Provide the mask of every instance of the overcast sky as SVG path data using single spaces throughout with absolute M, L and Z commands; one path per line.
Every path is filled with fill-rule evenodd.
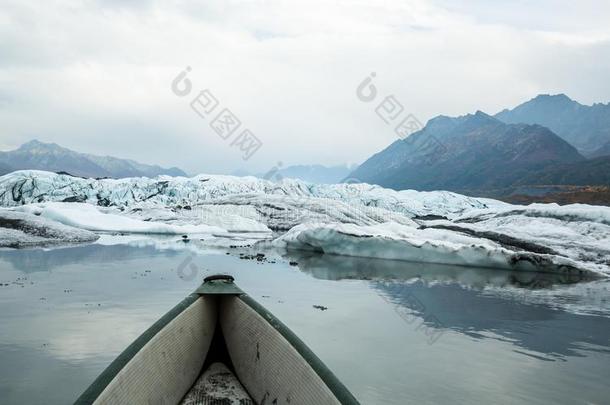
M 242 168 L 255 172 L 268 170 L 280 160 L 284 165 L 359 163 L 395 140 L 395 134 L 374 112 L 376 102 L 391 94 L 422 122 L 438 114 L 459 115 L 480 110 L 491 113 L 519 104 L 541 93 L 564 93 L 584 104 L 610 101 L 610 3 L 606 1 L 397 1 L 272 1 L 161 1 L 147 0 L 47 1 L 0 0 L 0 150 L 9 150 L 32 138 L 55 143 L 80 151 L 135 159 L 142 162 L 181 167 L 189 172 L 228 173 Z M 241 152 L 209 128 L 213 116 L 201 118 L 189 106 L 190 101 L 203 89 L 208 89 L 220 102 L 215 112 L 228 107 L 243 124 L 264 144 L 247 162 Z M 373 71 L 379 99 L 367 104 L 356 97 L 356 87 Z M 187 76 L 193 85 L 191 94 L 181 98 L 171 91 L 171 81 L 188 65 L 192 70 Z

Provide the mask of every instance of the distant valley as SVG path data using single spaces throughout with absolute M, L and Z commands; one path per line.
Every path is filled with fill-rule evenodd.
M 257 176 L 260 177 L 269 179 L 296 178 L 313 183 L 322 184 L 334 184 L 339 183 L 347 177 L 357 166 L 340 165 L 334 166 L 325 166 L 317 164 L 312 165 L 298 165 L 288 166 L 284 168 L 278 168 L 277 171 L 269 171 L 268 173 Z
M 347 164 L 331 166 L 327 166 L 318 164 L 306 165 L 293 165 L 284 167 L 279 164 L 266 171 L 268 172 L 254 174 L 242 169 L 233 172 L 230 174 L 238 177 L 251 176 L 273 181 L 279 181 L 285 178 L 299 179 L 308 182 L 318 184 L 337 184 L 349 178 L 349 174 L 357 168 L 357 165 L 347 165 Z

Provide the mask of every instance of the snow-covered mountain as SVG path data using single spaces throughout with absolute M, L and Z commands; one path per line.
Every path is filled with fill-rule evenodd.
M 19 171 L 0 177 L 0 205 L 5 210 L 33 215 L 68 226 L 98 232 L 151 233 L 201 235 L 204 240 L 244 240 L 283 249 L 312 250 L 330 254 L 496 268 L 597 276 L 610 275 L 610 208 L 582 205 L 559 206 L 555 204 L 516 206 L 489 199 L 473 198 L 445 191 L 419 192 L 411 190 L 395 191 L 367 184 L 318 185 L 289 179 L 273 182 L 249 177 L 215 176 L 138 178 L 94 180 L 38 171 Z M 0 235 L 5 228 L 0 220 Z
M 106 177 L 119 178 L 143 176 L 153 177 L 159 175 L 186 176 L 184 172 L 177 168 L 165 169 L 155 165 L 145 165 L 132 160 L 122 159 L 106 156 L 98 156 L 76 152 L 52 143 L 45 143 L 35 140 L 22 144 L 16 151 L 0 152 L 0 172 L 5 168 L 10 171 L 15 170 L 41 170 L 57 172 L 66 172 L 75 176 L 90 177 Z

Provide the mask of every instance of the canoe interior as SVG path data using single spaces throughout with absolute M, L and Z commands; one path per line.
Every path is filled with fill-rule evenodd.
M 214 403 L 232 404 L 358 404 L 356 400 L 315 355 L 284 325 L 255 301 L 245 294 L 192 294 L 157 322 L 122 353 L 75 403 L 80 404 L 180 404 L 183 400 L 190 405 Z M 230 401 L 217 392 L 204 393 L 201 389 L 206 383 L 210 368 L 218 368 L 221 364 L 235 376 L 252 401 Z M 199 401 L 186 400 L 196 395 Z
M 188 392 L 180 403 L 180 405 L 225 404 L 248 405 L 254 405 L 254 402 L 241 383 L 230 369 L 223 363 L 217 362 L 211 364 Z

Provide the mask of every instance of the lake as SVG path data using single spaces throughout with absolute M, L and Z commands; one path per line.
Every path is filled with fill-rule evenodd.
M 610 309 L 608 281 L 587 281 L 561 276 L 333 256 L 235 247 L 216 248 L 172 239 L 124 238 L 103 238 L 96 244 L 52 249 L 0 250 L 0 403 L 5 404 L 39 403 L 63 404 L 72 402 L 127 345 L 201 283 L 202 278 L 213 273 L 231 273 L 239 286 L 281 319 L 325 362 L 363 404 L 448 403 L 541 403 L 576 404 L 607 403 L 610 396 Z M 258 251 L 267 255 L 263 261 L 242 258 Z

